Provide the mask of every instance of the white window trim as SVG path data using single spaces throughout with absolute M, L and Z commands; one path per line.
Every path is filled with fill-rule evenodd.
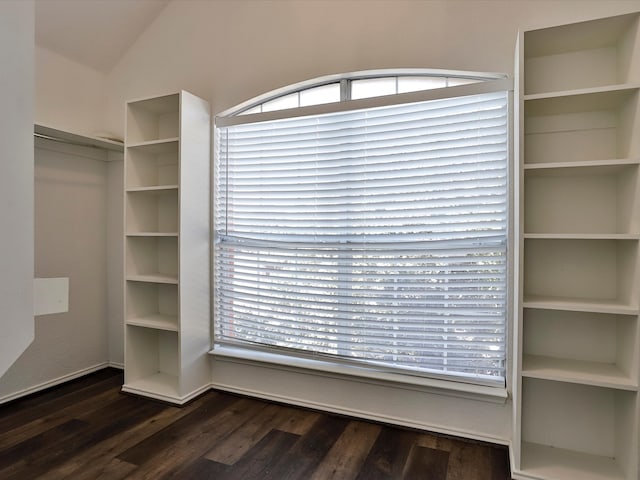
M 324 82 L 318 79 L 311 82 L 304 82 L 262 95 L 240 105 L 216 115 L 215 125 L 221 127 L 264 121 L 353 110 L 440 99 L 456 96 L 472 95 L 500 91 L 513 91 L 513 81 L 504 75 L 492 74 L 477 74 L 475 78 L 483 78 L 487 80 L 482 82 L 434 89 L 388 95 L 354 100 L 345 100 L 337 102 L 258 113 L 238 115 L 242 111 L 275 98 L 304 89 L 331 83 L 330 81 Z M 404 71 L 394 71 L 398 77 Z M 441 76 L 453 76 L 453 73 Z M 472 75 L 467 74 L 472 79 Z
M 513 118 L 513 79 L 503 74 L 460 71 L 416 69 L 376 70 L 328 76 L 302 82 L 266 93 L 216 115 L 214 128 L 264 121 L 409 103 L 501 91 L 509 92 L 509 119 Z M 232 346 L 215 344 L 212 332 L 210 355 L 226 361 L 252 365 L 267 365 L 276 368 L 333 378 L 343 378 L 347 376 L 351 380 L 391 387 L 503 404 L 507 402 L 511 389 L 512 355 L 513 267 L 513 188 L 508 186 L 509 213 L 507 227 L 507 292 L 505 334 L 506 358 L 504 386 L 488 386 L 457 379 L 436 378 L 398 373 L 383 372 L 373 369 L 324 360 L 312 359 L 278 353 L 272 353 Z M 259 113 L 238 115 L 243 111 L 275 98 L 301 90 L 343 80 L 405 75 L 448 76 L 484 79 L 480 82 L 455 86 L 353 100 L 343 100 L 338 102 Z M 509 178 L 513 182 L 513 155 L 512 124 L 509 128 L 508 164 Z M 212 245 L 216 241 L 212 218 Z M 217 150 L 214 145 L 214 163 Z M 212 285 L 215 277 L 212 267 Z
M 349 377 L 350 380 L 382 386 L 412 390 L 421 392 L 500 404 L 505 404 L 509 397 L 508 388 L 475 384 L 451 379 L 441 379 L 397 373 L 381 372 L 374 369 L 325 360 L 309 359 L 298 356 L 285 355 L 226 345 L 217 345 L 208 353 L 223 360 L 250 365 L 267 365 L 278 369 L 322 376 L 328 378 L 340 378 Z

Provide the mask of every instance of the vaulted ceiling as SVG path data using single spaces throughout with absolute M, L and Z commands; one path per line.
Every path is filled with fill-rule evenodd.
M 171 0 L 35 0 L 35 18 L 36 44 L 101 72 L 108 73 L 139 36 L 154 20 Z

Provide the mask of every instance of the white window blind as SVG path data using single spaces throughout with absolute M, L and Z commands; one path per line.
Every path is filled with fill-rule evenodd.
M 495 92 L 359 110 L 241 124 L 217 128 L 215 219 L 215 343 L 322 357 L 363 366 L 418 375 L 452 377 L 464 381 L 503 385 L 505 376 L 508 123 L 507 92 Z

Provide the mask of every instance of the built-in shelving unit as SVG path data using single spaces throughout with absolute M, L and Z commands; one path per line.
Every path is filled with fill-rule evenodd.
M 515 360 L 513 478 L 549 480 L 638 480 L 639 368 L 640 265 L 639 261 L 640 221 L 640 31 L 640 12 L 626 15 L 522 32 L 518 38 L 517 69 L 519 183 L 516 194 L 519 204 L 519 253 Z
M 182 405 L 209 387 L 209 379 L 207 353 L 209 349 L 209 228 L 210 116 L 208 103 L 182 90 L 174 94 L 128 102 L 126 108 L 125 175 L 125 376 L 124 391 Z

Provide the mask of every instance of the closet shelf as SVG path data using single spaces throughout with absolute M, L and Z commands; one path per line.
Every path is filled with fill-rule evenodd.
M 68 143 L 80 146 L 91 147 L 118 152 L 123 152 L 124 147 L 122 142 L 100 137 L 88 136 L 78 134 L 39 124 L 34 124 L 34 137 L 46 140 L 50 140 L 64 143 Z
M 597 362 L 584 361 L 551 357 L 534 355 L 523 355 L 522 375 L 526 377 L 582 384 L 587 385 L 634 391 L 638 391 L 638 385 L 616 365 Z

